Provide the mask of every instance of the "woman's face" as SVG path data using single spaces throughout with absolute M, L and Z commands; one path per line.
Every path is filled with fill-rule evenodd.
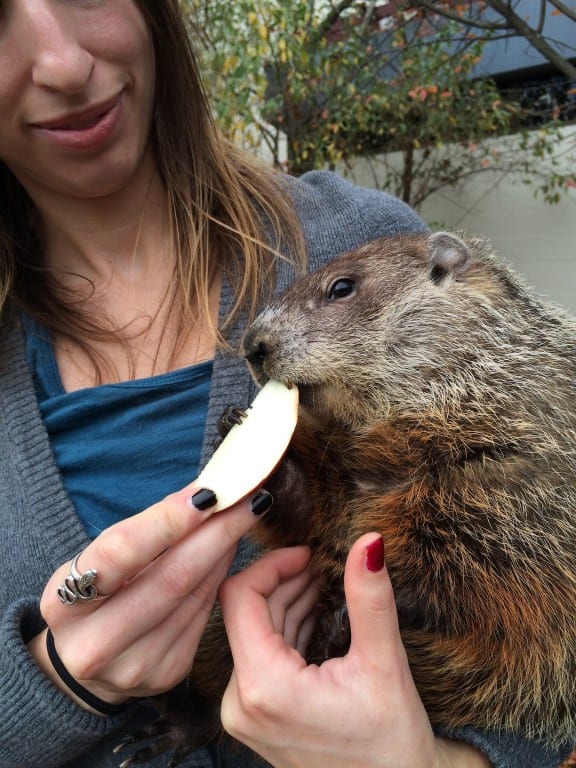
M 0 158 L 13 172 L 34 199 L 39 200 L 46 194 L 82 197 L 98 197 L 122 190 L 137 177 L 146 151 L 154 94 L 155 69 L 153 48 L 148 28 L 134 0 L 0 0 Z

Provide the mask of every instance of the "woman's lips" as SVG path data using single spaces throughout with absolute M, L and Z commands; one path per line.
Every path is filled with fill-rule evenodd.
M 95 149 L 104 143 L 111 135 L 119 121 L 122 111 L 122 92 L 112 100 L 83 111 L 66 115 L 53 119 L 31 124 L 31 128 L 41 136 L 62 146 L 80 149 Z
M 108 110 L 104 110 L 91 117 L 79 117 L 61 120 L 49 125 L 40 125 L 39 127 L 49 130 L 83 130 L 92 127 L 108 112 Z

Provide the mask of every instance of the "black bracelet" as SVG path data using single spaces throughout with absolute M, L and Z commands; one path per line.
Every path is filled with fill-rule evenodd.
M 105 701 L 93 694 L 79 683 L 68 671 L 59 656 L 56 650 L 53 636 L 50 629 L 47 629 L 46 644 L 48 656 L 55 670 L 60 678 L 66 685 L 73 692 L 85 703 L 95 710 L 104 715 L 112 715 L 117 714 L 127 708 L 130 702 L 126 702 L 119 704 L 113 704 Z

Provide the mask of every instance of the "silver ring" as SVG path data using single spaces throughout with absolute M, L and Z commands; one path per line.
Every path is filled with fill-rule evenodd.
M 57 594 L 59 600 L 63 603 L 69 606 L 73 606 L 79 601 L 84 602 L 88 602 L 100 599 L 104 599 L 110 595 L 99 595 L 95 582 L 98 575 L 96 569 L 89 569 L 81 574 L 77 569 L 77 562 L 81 553 L 74 557 L 70 566 L 70 573 L 65 579 L 63 584 L 58 587 Z

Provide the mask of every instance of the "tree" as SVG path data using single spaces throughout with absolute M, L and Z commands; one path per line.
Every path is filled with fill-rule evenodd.
M 566 56 L 545 36 L 545 26 L 548 15 L 563 15 L 566 21 L 573 22 L 576 26 L 576 9 L 559 0 L 530 0 L 530 15 L 526 18 L 521 0 L 435 0 L 410 0 L 405 4 L 412 9 L 417 8 L 453 21 L 467 30 L 473 30 L 477 37 L 493 40 L 521 36 L 544 57 L 558 71 L 571 80 L 576 81 L 576 67 L 570 59 L 576 57 L 576 46 L 566 48 Z
M 273 162 L 297 174 L 312 168 L 350 164 L 358 157 L 372 157 L 383 152 L 394 159 L 384 177 L 375 178 L 375 185 L 390 190 L 417 209 L 428 195 L 445 185 L 453 186 L 473 174 L 496 168 L 502 171 L 519 165 L 515 151 L 496 150 L 481 140 L 512 132 L 518 122 L 519 105 L 503 98 L 490 79 L 474 79 L 474 69 L 482 55 L 483 42 L 470 35 L 459 34 L 458 20 L 407 11 L 400 3 L 380 5 L 349 0 L 333 3 L 322 0 L 237 0 L 233 3 L 182 0 L 190 12 L 191 34 L 200 42 L 217 121 L 229 136 L 254 148 L 265 146 Z M 556 137 L 550 128 L 538 135 L 536 142 L 524 141 L 524 158 L 529 161 L 530 173 L 525 178 L 553 202 L 567 181 L 554 166 L 553 148 Z

